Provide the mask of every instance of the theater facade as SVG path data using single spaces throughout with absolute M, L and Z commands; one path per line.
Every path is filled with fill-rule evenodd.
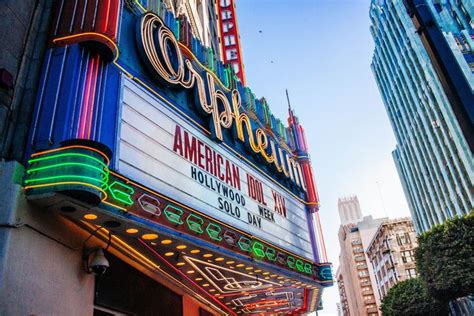
M 148 315 L 209 315 L 306 314 L 318 309 L 323 289 L 333 284 L 331 266 L 327 261 L 319 227 L 318 200 L 303 130 L 293 112 L 289 111 L 288 124 L 284 124 L 272 114 L 265 99 L 257 99 L 249 88 L 244 86 L 232 67 L 223 63 L 193 35 L 191 22 L 178 18 L 162 7 L 154 9 L 138 1 L 105 0 L 101 1 L 59 1 L 53 17 L 48 47 L 44 60 L 22 177 L 20 210 L 39 234 L 47 234 L 66 250 L 48 250 L 32 242 L 22 243 L 23 255 L 31 250 L 43 272 L 30 267 L 16 273 L 35 272 L 28 276 L 33 284 L 18 286 L 17 292 L 33 296 L 31 312 L 40 301 L 79 307 L 99 315 L 125 314 Z M 99 248 L 104 250 L 110 266 L 103 275 L 94 277 L 89 267 L 91 254 L 96 255 Z M 56 292 L 40 289 L 52 281 Z M 58 265 L 58 275 L 45 266 Z M 46 303 L 39 311 L 49 311 Z

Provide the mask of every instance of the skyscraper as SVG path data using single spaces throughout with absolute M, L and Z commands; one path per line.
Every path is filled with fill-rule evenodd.
M 449 100 L 462 131 L 470 148 L 474 153 L 474 97 L 473 88 L 474 78 L 472 74 L 474 63 L 472 29 L 474 23 L 472 19 L 474 5 L 473 1 L 449 1 L 405 0 L 404 4 L 414 24 L 417 28 L 417 32 L 427 52 Z
M 375 42 L 375 50 L 372 64 L 372 68 L 397 141 L 397 146 L 393 155 L 412 214 L 416 230 L 422 232 L 456 215 L 466 214 L 472 210 L 474 202 L 473 192 L 474 172 L 473 155 L 448 96 L 411 19 L 402 0 L 387 1 L 381 0 L 371 0 L 370 17 L 372 21 L 371 31 Z M 467 1 L 428 1 L 438 26 L 442 26 L 446 38 L 468 82 L 474 87 L 472 44 L 473 29 L 470 23 L 473 12 L 473 4 L 467 5 Z

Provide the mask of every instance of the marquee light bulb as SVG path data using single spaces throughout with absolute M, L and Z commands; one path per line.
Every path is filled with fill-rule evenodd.
M 147 240 L 153 240 L 158 238 L 158 235 L 156 234 L 150 233 L 152 234 L 146 234 L 142 235 L 142 239 Z

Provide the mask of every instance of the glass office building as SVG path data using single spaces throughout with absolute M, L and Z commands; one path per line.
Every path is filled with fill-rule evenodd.
M 375 44 L 372 68 L 398 143 L 393 155 L 412 214 L 416 229 L 419 233 L 456 215 L 468 214 L 473 208 L 474 201 L 473 194 L 474 170 L 473 156 L 446 94 L 402 0 L 387 1 L 379 0 L 371 0 L 370 16 L 372 23 L 371 30 Z M 474 57 L 473 30 L 474 2 L 470 0 L 446 1 L 427 1 L 430 8 L 470 86 L 474 88 Z

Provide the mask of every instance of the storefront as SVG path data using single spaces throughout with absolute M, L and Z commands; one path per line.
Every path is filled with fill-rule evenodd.
M 323 287 L 333 285 L 331 265 L 322 261 L 313 222 L 317 200 L 302 130 L 291 113 L 290 126 L 286 127 L 271 114 L 264 100 L 256 100 L 248 88 L 243 86 L 230 68 L 215 60 L 191 33 L 185 23 L 164 9 L 148 11 L 137 1 L 106 0 L 86 2 L 61 1 L 52 23 L 51 46 L 46 53 L 29 143 L 23 187 L 26 198 L 24 209 L 38 219 L 43 235 L 45 227 L 63 243 L 66 235 L 83 247 L 81 257 L 63 258 L 53 251 L 49 260 L 58 265 L 80 261 L 86 271 L 100 270 L 101 254 L 103 248 L 110 268 L 93 282 L 85 272 L 64 283 L 64 292 L 71 286 L 81 294 L 86 305 L 94 305 L 96 314 L 176 315 L 303 314 L 316 310 L 320 302 Z M 55 286 L 61 291 L 61 277 Z

